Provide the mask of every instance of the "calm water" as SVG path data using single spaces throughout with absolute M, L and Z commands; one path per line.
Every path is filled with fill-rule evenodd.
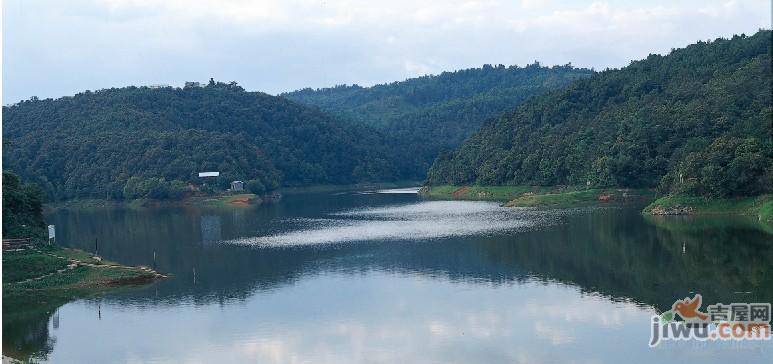
M 652 350 L 648 346 L 651 314 L 670 308 L 673 301 L 700 291 L 708 302 L 773 302 L 773 235 L 744 219 L 648 219 L 639 214 L 640 206 L 550 211 L 499 208 L 495 203 L 424 201 L 402 190 L 391 193 L 356 192 L 291 194 L 273 205 L 245 208 L 165 208 L 138 210 L 104 209 L 86 211 L 60 210 L 48 216 L 62 244 L 92 251 L 97 238 L 101 256 L 129 264 L 153 266 L 175 276 L 147 287 L 126 290 L 98 298 L 74 301 L 49 312 L 33 312 L 3 321 L 3 352 L 61 363 L 154 362 L 288 362 L 339 363 L 343 362 L 590 363 L 648 362 L 659 363 L 768 361 L 773 353 L 771 342 L 715 343 L 667 342 Z

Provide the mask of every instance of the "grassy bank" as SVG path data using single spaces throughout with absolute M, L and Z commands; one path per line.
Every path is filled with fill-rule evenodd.
M 299 187 L 284 187 L 272 193 L 265 195 L 257 195 L 250 193 L 234 194 L 226 193 L 207 195 L 203 194 L 191 195 L 179 200 L 172 200 L 168 199 L 162 200 L 153 199 L 117 200 L 93 199 L 78 199 L 50 202 L 45 205 L 45 209 L 49 210 L 64 209 L 92 209 L 109 207 L 114 208 L 135 208 L 189 206 L 226 207 L 258 205 L 264 203 L 279 200 L 283 194 L 307 193 L 319 193 L 371 189 L 383 189 L 418 186 L 422 182 L 412 181 L 399 181 L 397 182 L 365 183 L 346 185 L 318 185 Z
M 213 206 L 241 206 L 258 205 L 271 199 L 271 197 L 265 196 L 260 196 L 250 193 L 244 193 L 242 194 L 231 194 L 215 196 L 209 196 L 193 197 L 182 201 L 184 205 Z
M 34 305 L 45 303 L 63 303 L 70 300 L 94 295 L 123 286 L 147 284 L 164 276 L 147 268 L 126 266 L 103 260 L 88 253 L 78 250 L 45 245 L 40 245 L 20 250 L 8 250 L 3 252 L 2 260 L 3 278 L 2 287 L 4 315 Z
M 456 186 L 447 185 L 443 186 L 426 186 L 420 192 L 424 197 L 441 199 L 476 200 L 485 200 L 506 202 L 504 206 L 511 207 L 570 207 L 612 202 L 628 201 L 632 199 L 649 198 L 654 198 L 654 193 L 649 190 L 619 189 L 591 189 L 583 187 L 564 186 L 558 187 L 512 186 Z
M 759 221 L 773 222 L 773 195 L 768 194 L 756 197 L 724 199 L 709 199 L 701 197 L 683 196 L 667 196 L 659 198 L 653 202 L 644 209 L 644 214 L 655 215 L 744 215 L 757 217 Z
M 111 207 L 116 208 L 126 208 L 135 209 L 153 207 L 182 206 L 241 206 L 258 205 L 264 202 L 277 199 L 279 195 L 274 195 L 260 196 L 249 193 L 241 194 L 199 195 L 190 196 L 180 200 L 170 200 L 138 199 L 126 201 L 118 200 L 82 199 L 52 202 L 45 205 L 45 209 L 49 210 L 64 209 L 87 209 Z
M 555 208 L 584 206 L 600 204 L 636 201 L 654 198 L 654 191 L 641 189 L 582 189 L 584 190 L 555 191 L 543 193 L 527 193 L 507 202 L 505 207 L 551 207 Z
M 538 193 L 546 189 L 542 187 L 522 186 L 466 186 L 442 185 L 440 186 L 425 186 L 418 192 L 424 197 L 436 199 L 478 200 L 501 201 L 508 201 L 517 197 L 525 193 Z

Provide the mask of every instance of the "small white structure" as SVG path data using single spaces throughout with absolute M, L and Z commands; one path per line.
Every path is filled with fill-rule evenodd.
M 231 191 L 243 191 L 244 189 L 244 182 L 242 181 L 237 181 L 239 180 L 235 181 L 232 181 L 231 184 Z
M 48 240 L 49 244 L 53 242 L 55 242 L 55 225 L 48 225 Z
M 201 178 L 212 177 L 217 177 L 219 176 L 219 172 L 199 172 L 198 176 Z

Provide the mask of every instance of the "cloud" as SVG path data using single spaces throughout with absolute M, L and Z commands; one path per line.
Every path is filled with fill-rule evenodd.
M 249 89 L 275 93 L 309 86 L 320 87 L 343 83 L 373 84 L 489 63 L 526 64 L 538 59 L 544 64 L 572 64 L 598 68 L 623 66 L 650 53 L 660 53 L 701 40 L 770 28 L 768 0 L 702 1 L 607 1 L 585 2 L 478 0 L 427 1 L 423 0 L 363 1 L 343 0 L 199 0 L 118 0 L 26 1 L 4 1 L 3 48 L 3 103 L 14 102 L 35 95 L 42 97 L 67 95 L 84 90 L 135 84 L 165 83 L 180 85 L 187 80 L 205 80 L 210 77 L 237 81 Z
M 209 303 L 156 307 L 145 307 L 107 299 L 101 301 L 102 320 L 108 318 L 111 325 L 96 324 L 93 304 L 83 300 L 60 308 L 60 315 L 85 324 L 61 325 L 57 332 L 57 347 L 50 359 L 55 362 L 83 361 L 90 362 L 107 353 L 116 361 L 129 362 L 168 361 L 191 362 L 330 363 L 351 362 L 389 363 L 402 362 L 469 362 L 500 363 L 591 362 L 595 356 L 606 357 L 607 361 L 629 357 L 631 352 L 643 353 L 642 361 L 652 361 L 654 353 L 638 343 L 646 341 L 652 308 L 611 301 L 603 297 L 583 294 L 580 288 L 563 284 L 526 281 L 511 285 L 491 285 L 482 282 L 464 283 L 430 275 L 412 273 L 400 274 L 375 271 L 313 274 L 277 290 L 259 291 L 236 304 Z M 108 341 L 94 349 L 90 338 L 99 337 L 116 327 L 122 327 L 120 340 Z M 609 327 L 599 318 L 619 313 L 619 323 Z M 688 361 L 693 353 L 683 351 L 675 360 Z M 126 341 L 135 345 L 127 348 Z
M 548 340 L 554 345 L 561 345 L 571 343 L 576 340 L 570 331 L 569 333 L 566 327 L 554 326 L 549 325 L 541 321 L 536 321 L 534 324 L 534 331 L 537 337 Z

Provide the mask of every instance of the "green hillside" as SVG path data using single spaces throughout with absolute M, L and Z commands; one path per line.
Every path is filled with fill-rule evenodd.
M 771 31 L 763 30 L 752 36 L 740 36 L 695 44 L 672 52 L 666 56 L 652 55 L 623 68 L 601 72 L 587 79 L 576 81 L 568 87 L 527 101 L 514 110 L 489 122 L 455 151 L 441 155 L 434 163 L 428 175 L 428 183 L 436 185 L 575 185 L 599 187 L 660 187 L 661 193 L 700 195 L 710 197 L 752 196 L 773 190 L 773 145 L 771 141 Z
M 306 89 L 281 95 L 304 104 L 316 106 L 360 125 L 374 126 L 385 133 L 390 154 L 400 161 L 397 165 L 402 175 L 424 178 L 430 165 L 440 152 L 456 148 L 486 120 L 511 109 L 530 97 L 563 87 L 574 80 L 590 76 L 593 72 L 587 69 L 574 68 L 570 65 L 549 67 L 542 67 L 537 63 L 525 67 L 485 65 L 481 68 L 468 69 L 417 78 L 370 87 L 344 86 L 314 90 Z
M 250 181 L 249 186 L 269 190 L 281 185 L 340 184 L 371 180 L 387 180 L 399 177 L 381 149 L 383 144 L 379 136 L 366 128 L 343 124 L 329 115 L 281 98 L 255 92 L 246 92 L 234 83 L 226 84 L 212 81 L 206 87 L 164 88 L 131 87 L 80 93 L 72 97 L 41 100 L 33 99 L 3 108 L 4 167 L 39 185 L 54 199 L 87 198 L 133 198 L 145 195 L 152 198 L 174 197 L 190 182 L 196 182 L 199 171 L 221 171 L 221 177 L 215 182 L 224 188 L 232 179 Z

